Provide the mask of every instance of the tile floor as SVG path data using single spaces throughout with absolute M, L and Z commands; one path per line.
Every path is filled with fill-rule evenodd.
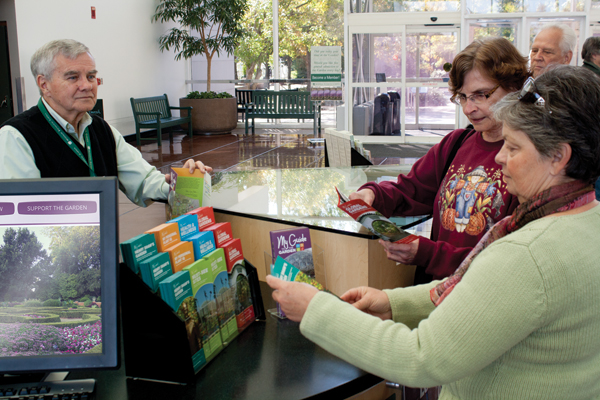
M 143 142 L 139 148 L 146 160 L 163 172 L 168 172 L 170 166 L 179 166 L 187 159 L 193 158 L 211 166 L 216 171 L 246 170 L 270 168 L 313 168 L 325 166 L 324 147 L 322 143 L 312 144 L 307 139 L 313 138 L 312 129 L 264 128 L 259 128 L 254 135 L 244 136 L 244 129 L 236 129 L 231 134 L 221 135 L 195 135 L 192 140 L 183 133 L 173 132 L 173 141 L 169 142 L 167 134 L 163 135 L 163 145 L 160 149 L 156 143 L 151 141 Z M 375 158 L 371 159 L 375 165 L 396 165 L 404 163 L 401 158 L 393 157 Z M 129 136 L 128 140 L 135 146 L 135 137 Z

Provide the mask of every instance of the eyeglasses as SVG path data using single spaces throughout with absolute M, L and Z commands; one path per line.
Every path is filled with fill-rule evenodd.
M 498 84 L 488 92 L 485 94 L 481 93 L 473 94 L 469 96 L 462 94 L 455 94 L 449 99 L 456 104 L 462 106 L 466 105 L 467 101 L 470 100 L 474 104 L 480 104 L 487 100 L 500 86 L 500 84 Z
M 537 93 L 535 91 L 534 87 L 535 81 L 533 77 L 529 77 L 525 82 L 517 97 L 518 99 L 523 101 L 527 101 L 531 99 L 534 99 L 533 103 L 538 106 L 544 107 L 546 101 Z

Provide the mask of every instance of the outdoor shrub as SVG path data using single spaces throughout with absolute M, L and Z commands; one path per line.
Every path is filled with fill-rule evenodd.
M 90 307 L 92 305 L 92 301 L 88 299 L 88 301 L 87 299 L 84 303 L 84 307 Z
M 18 322 L 22 322 L 24 319 L 24 317 L 16 315 L 14 315 L 0 314 L 0 323 L 5 324 L 13 323 Z
M 61 305 L 60 300 L 56 299 L 49 299 L 45 301 L 44 300 L 43 305 L 45 307 L 60 307 Z
M 69 311 L 64 311 L 60 313 L 60 317 L 62 318 L 71 319 L 81 319 L 85 312 L 87 312 L 88 311 L 72 310 L 67 310 Z
M 53 326 L 61 328 L 74 328 L 83 325 L 88 325 L 93 324 L 101 320 L 101 316 L 95 316 L 84 314 L 81 320 L 79 319 L 72 321 L 67 321 L 69 320 L 59 322 L 44 324 L 46 325 Z
M 27 314 L 23 315 L 24 319 L 23 322 L 28 323 L 34 323 L 38 324 L 45 323 L 52 323 L 61 322 L 60 317 L 55 314 L 51 314 L 40 313 L 36 314 Z
M 23 306 L 26 307 L 40 307 L 42 306 L 42 302 L 40 300 L 36 299 L 32 299 L 24 302 Z
M 87 295 L 85 295 L 81 298 L 79 300 L 80 302 L 84 302 L 84 303 L 89 300 L 91 301 L 91 300 L 89 296 L 90 295 L 85 294 Z

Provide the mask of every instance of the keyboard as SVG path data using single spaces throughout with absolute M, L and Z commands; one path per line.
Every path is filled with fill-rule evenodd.
M 0 385 L 0 400 L 8 399 L 29 400 L 92 400 L 95 386 L 95 379 L 83 379 L 79 380 L 72 380 L 56 381 L 29 383 L 6 384 Z

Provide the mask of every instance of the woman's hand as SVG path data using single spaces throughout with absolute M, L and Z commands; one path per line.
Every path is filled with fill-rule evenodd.
M 267 284 L 274 290 L 272 294 L 273 299 L 279 303 L 283 312 L 285 313 L 287 318 L 296 322 L 300 322 L 312 298 L 318 293 L 318 289 L 306 283 L 284 281 L 269 274 L 266 278 Z
M 373 191 L 369 189 L 363 189 L 356 192 L 350 194 L 349 197 L 350 200 L 361 199 L 366 203 L 369 205 L 372 205 L 375 199 L 375 195 Z
M 419 241 L 418 239 L 414 241 L 409 243 L 395 243 L 387 241 L 379 240 L 379 242 L 384 248 L 386 252 L 388 259 L 404 264 L 410 265 L 413 261 L 416 255 L 418 249 Z
M 342 300 L 347 302 L 362 311 L 377 317 L 383 320 L 390 319 L 392 318 L 391 306 L 387 294 L 380 290 L 364 286 L 349 290 L 340 297 Z

